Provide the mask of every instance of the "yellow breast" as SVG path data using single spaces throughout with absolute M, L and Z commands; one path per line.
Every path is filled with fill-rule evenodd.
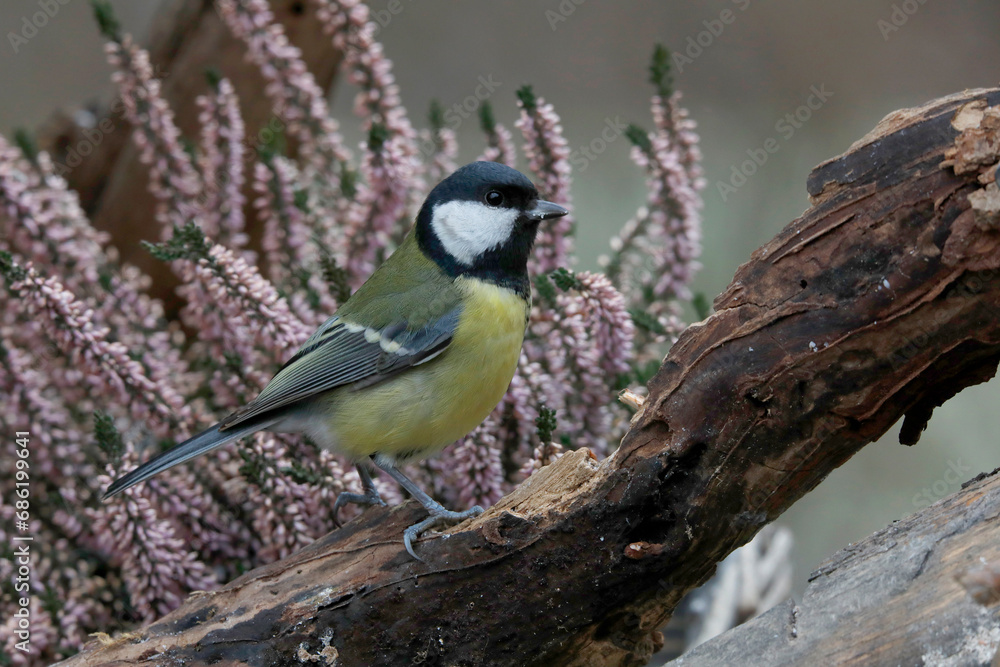
M 444 353 L 429 362 L 413 367 L 386 381 L 357 391 L 345 389 L 331 393 L 328 414 L 332 415 L 328 424 L 336 450 L 354 459 L 360 459 L 377 452 L 402 458 L 428 456 L 464 436 L 477 427 L 501 400 L 514 374 L 521 351 L 529 304 L 514 292 L 474 278 L 459 277 L 454 285 L 463 292 L 463 311 L 451 343 Z

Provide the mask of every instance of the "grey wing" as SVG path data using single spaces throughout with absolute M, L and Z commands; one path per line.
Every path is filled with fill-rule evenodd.
M 225 430 L 262 414 L 297 402 L 314 395 L 345 385 L 367 386 L 385 379 L 415 365 L 428 361 L 444 351 L 450 343 L 459 318 L 460 308 L 456 308 L 424 328 L 409 330 L 404 322 L 380 329 L 364 327 L 334 316 L 325 322 L 282 368 L 255 399 L 220 422 L 220 430 Z

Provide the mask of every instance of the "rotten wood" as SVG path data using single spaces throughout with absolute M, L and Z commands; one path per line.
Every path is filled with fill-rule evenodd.
M 813 572 L 800 604 L 789 601 L 701 645 L 667 665 L 671 667 L 713 667 L 746 664 L 748 655 L 760 665 L 830 665 L 861 667 L 873 665 L 1000 665 L 1000 542 L 996 525 L 1000 512 L 1000 475 L 995 471 L 966 485 L 964 489 L 838 553 Z
M 570 453 L 544 468 L 480 517 L 416 546 L 425 563 L 410 559 L 402 548 L 402 529 L 424 515 L 414 503 L 368 510 L 357 520 L 286 560 L 253 571 L 215 591 L 193 596 L 166 618 L 105 646 L 93 643 L 66 665 L 289 665 L 304 661 L 341 665 L 641 665 L 661 641 L 657 631 L 685 593 L 706 580 L 723 558 L 902 417 L 904 442 L 914 443 L 934 408 L 965 387 L 990 379 L 1000 360 L 1000 241 L 995 212 L 999 89 L 968 91 L 892 115 L 842 156 L 817 167 L 807 182 L 814 206 L 754 254 L 715 303 L 717 313 L 685 331 L 667 356 L 617 453 L 599 463 L 585 450 Z

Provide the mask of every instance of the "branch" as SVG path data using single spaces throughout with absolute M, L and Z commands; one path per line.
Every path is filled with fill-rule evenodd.
M 162 620 L 106 647 L 92 646 L 65 664 L 290 664 L 310 656 L 338 665 L 451 664 L 640 665 L 658 646 L 658 630 L 685 593 L 706 580 L 723 557 L 744 543 L 860 449 L 904 416 L 903 440 L 912 444 L 934 408 L 962 389 L 992 377 L 1000 357 L 1000 235 L 996 230 L 998 192 L 993 177 L 998 138 L 1000 89 L 970 91 L 891 115 L 844 155 L 817 168 L 808 180 L 814 206 L 751 257 L 716 303 L 717 313 L 683 333 L 649 387 L 650 393 L 617 452 L 601 463 L 581 449 L 542 469 L 483 515 L 417 547 L 425 564 L 405 555 L 401 531 L 424 515 L 414 503 L 369 510 L 359 519 L 286 560 L 258 569 L 213 592 L 193 596 Z
M 748 656 L 766 657 L 766 663 L 776 665 L 989 665 L 1000 644 L 1000 544 L 994 524 L 1000 512 L 1000 475 L 995 472 L 967 484 L 961 491 L 837 553 L 813 573 L 800 605 L 789 601 L 693 649 L 670 665 L 689 667 L 745 664 Z

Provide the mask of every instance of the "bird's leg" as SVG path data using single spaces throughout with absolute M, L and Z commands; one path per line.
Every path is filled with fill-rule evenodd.
M 340 527 L 338 516 L 339 511 L 345 504 L 352 503 L 365 506 L 382 505 L 386 503 L 382 500 L 366 467 L 360 464 L 356 464 L 356 468 L 362 484 L 363 490 L 362 494 L 351 493 L 346 491 L 339 494 L 335 502 L 333 509 L 333 515 L 335 524 Z
M 435 501 L 397 468 L 392 460 L 377 456 L 371 456 L 373 462 L 382 470 L 388 474 L 414 498 L 420 502 L 431 515 L 429 518 L 411 526 L 404 531 L 404 545 L 408 553 L 417 560 L 423 562 L 414 552 L 412 543 L 424 532 L 437 526 L 455 524 L 469 518 L 477 516 L 484 511 L 482 507 L 476 506 L 462 512 L 450 511 Z

